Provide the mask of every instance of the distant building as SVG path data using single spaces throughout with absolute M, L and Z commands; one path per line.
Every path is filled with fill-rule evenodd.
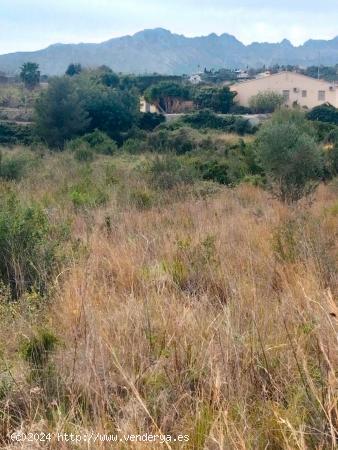
M 199 84 L 203 81 L 201 75 L 199 74 L 195 74 L 190 76 L 189 81 L 190 83 L 195 85 Z
M 298 73 L 286 71 L 251 80 L 244 81 L 234 84 L 230 88 L 233 92 L 237 92 L 235 99 L 240 106 L 249 106 L 251 97 L 260 92 L 269 91 L 276 92 L 284 96 L 285 104 L 289 106 L 299 105 L 301 107 L 310 109 L 314 107 L 325 103 L 329 103 L 338 108 L 338 85 L 324 80 L 320 80 L 303 75 Z
M 151 103 L 147 102 L 144 98 L 145 97 L 141 97 L 140 100 L 140 112 L 147 113 L 145 112 L 156 113 L 161 113 L 161 112 L 157 106 Z
M 247 71 L 240 69 L 239 69 L 235 71 L 237 79 L 246 79 L 250 78 L 250 77 Z

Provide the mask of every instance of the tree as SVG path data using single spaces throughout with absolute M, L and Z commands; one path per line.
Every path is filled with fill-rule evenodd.
M 167 113 L 172 113 L 181 101 L 190 100 L 190 90 L 185 86 L 181 84 L 169 81 L 163 81 L 151 86 L 146 90 L 144 95 L 146 100 L 157 105 L 157 107 Z
M 98 71 L 99 77 L 100 82 L 107 87 L 116 88 L 119 86 L 120 81 L 119 76 L 115 73 L 107 66 L 104 65 L 99 67 Z
M 252 112 L 257 113 L 271 113 L 277 110 L 283 105 L 285 101 L 282 95 L 276 92 L 270 91 L 266 91 L 264 92 L 260 92 L 250 98 L 249 103 Z
M 220 88 L 214 87 L 206 87 L 198 89 L 197 90 L 194 96 L 194 100 L 198 108 L 203 109 L 210 109 L 217 113 L 221 113 L 225 114 L 229 113 L 231 107 L 233 106 L 234 102 L 235 93 L 230 91 L 229 87 L 225 86 Z
M 142 130 L 151 131 L 153 131 L 157 126 L 164 122 L 165 122 L 165 118 L 163 115 L 154 113 L 153 113 L 148 112 L 140 114 L 138 125 Z
M 21 66 L 20 78 L 23 82 L 26 88 L 30 89 L 34 89 L 37 85 L 39 85 L 40 80 L 40 76 L 39 65 L 35 63 L 29 62 L 25 63 Z
M 79 74 L 82 72 L 82 68 L 81 64 L 75 64 L 73 63 L 69 65 L 65 73 L 67 75 L 71 77 Z
M 35 112 L 36 129 L 37 133 L 50 147 L 62 149 L 66 141 L 79 135 L 88 127 L 90 122 L 88 114 L 85 109 L 84 104 L 80 97 L 75 85 L 72 80 L 66 77 L 52 79 L 50 83 L 48 89 L 42 93 L 36 103 Z
M 323 167 L 322 155 L 320 149 L 315 140 L 313 131 L 306 122 L 305 117 L 302 113 L 295 111 L 289 111 L 285 110 L 274 114 L 273 119 L 263 125 L 258 134 L 257 139 L 257 151 L 259 162 L 266 174 L 270 187 L 281 200 L 286 202 L 295 201 L 311 191 L 314 185 L 313 181 L 320 180 Z
M 122 133 L 126 132 L 138 123 L 139 115 L 139 97 L 132 91 L 123 91 L 117 88 L 113 89 L 103 85 L 93 78 L 79 80 L 78 87 L 79 94 L 83 100 L 84 107 L 87 112 L 90 119 L 90 124 L 87 131 L 92 131 L 98 129 L 108 134 L 111 138 L 120 143 L 122 140 Z
M 308 120 L 326 122 L 338 125 L 338 109 L 333 106 L 329 104 L 325 104 L 313 108 L 307 115 Z

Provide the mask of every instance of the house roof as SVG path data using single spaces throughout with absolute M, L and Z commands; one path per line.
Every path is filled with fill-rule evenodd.
M 306 78 L 307 80 L 311 80 L 315 82 L 325 83 L 331 86 L 335 86 L 335 84 L 326 80 L 313 78 L 303 74 L 296 72 L 287 71 L 283 71 L 273 74 L 269 75 L 265 77 L 252 79 L 237 83 L 233 84 L 232 87 L 237 85 L 241 85 L 254 82 L 257 81 L 265 80 L 272 77 L 277 77 L 285 74 L 289 74 L 294 75 L 298 77 Z

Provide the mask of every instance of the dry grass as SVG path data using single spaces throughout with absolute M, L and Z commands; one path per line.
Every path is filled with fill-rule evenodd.
M 273 200 L 263 190 L 243 185 L 234 190 L 224 190 L 206 199 L 187 199 L 142 212 L 133 207 L 121 209 L 113 200 L 107 206 L 97 209 L 89 233 L 85 214 L 80 214 L 73 223 L 73 232 L 83 243 L 83 252 L 55 280 L 50 302 L 36 314 L 32 311 L 34 299 L 26 297 L 26 303 L 13 306 L 10 318 L 7 309 L 1 339 L 3 350 L 2 356 L 12 388 L 8 391 L 1 424 L 4 448 L 36 448 L 31 446 L 10 444 L 5 438 L 8 431 L 22 427 L 26 430 L 83 433 L 91 430 L 124 434 L 160 433 L 173 435 L 186 434 L 191 438 L 187 444 L 168 443 L 166 448 L 207 449 L 336 449 L 338 420 L 337 399 L 337 241 L 338 219 L 335 207 L 337 192 L 331 187 L 321 186 L 312 204 L 288 207 Z M 55 332 L 59 342 L 48 366 L 37 376 L 30 374 L 28 365 L 13 357 L 22 335 L 32 335 L 39 326 L 39 321 Z M 163 444 L 129 444 L 119 447 L 125 449 L 163 448 Z M 54 441 L 47 448 L 66 449 L 74 447 Z M 26 181 L 25 187 L 38 198 L 36 184 Z M 113 448 L 105 444 L 83 445 L 77 448 Z M 18 336 L 5 345 L 8 334 L 14 335 L 14 328 Z

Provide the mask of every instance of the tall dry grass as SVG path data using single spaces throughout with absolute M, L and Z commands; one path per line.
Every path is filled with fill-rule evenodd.
M 59 274 L 54 284 L 53 299 L 39 316 L 57 335 L 58 343 L 48 365 L 36 376 L 26 363 L 24 376 L 22 363 L 10 368 L 10 376 L 15 382 L 1 417 L 1 424 L 4 448 L 36 448 L 6 441 L 7 432 L 22 427 L 26 430 L 84 433 L 90 430 L 126 434 L 160 433 L 168 435 L 188 434 L 189 443 L 167 443 L 166 448 L 207 449 L 334 449 L 337 445 L 338 412 L 337 407 L 337 287 L 337 244 L 338 218 L 335 206 L 337 194 L 331 187 L 320 187 L 313 203 L 289 207 L 269 198 L 268 194 L 252 186 L 241 186 L 234 190 L 223 190 L 214 197 L 199 200 L 191 199 L 144 211 L 131 208 L 123 210 L 107 206 L 98 210 L 81 258 Z M 29 336 L 41 323 L 16 320 L 16 327 Z M 136 444 L 121 444 L 121 449 L 163 448 L 163 444 Z M 85 218 L 78 216 L 75 233 L 80 237 L 86 227 Z M 70 444 L 59 443 L 54 440 L 47 447 L 64 449 L 73 448 Z M 83 444 L 77 448 L 114 448 L 108 444 Z

